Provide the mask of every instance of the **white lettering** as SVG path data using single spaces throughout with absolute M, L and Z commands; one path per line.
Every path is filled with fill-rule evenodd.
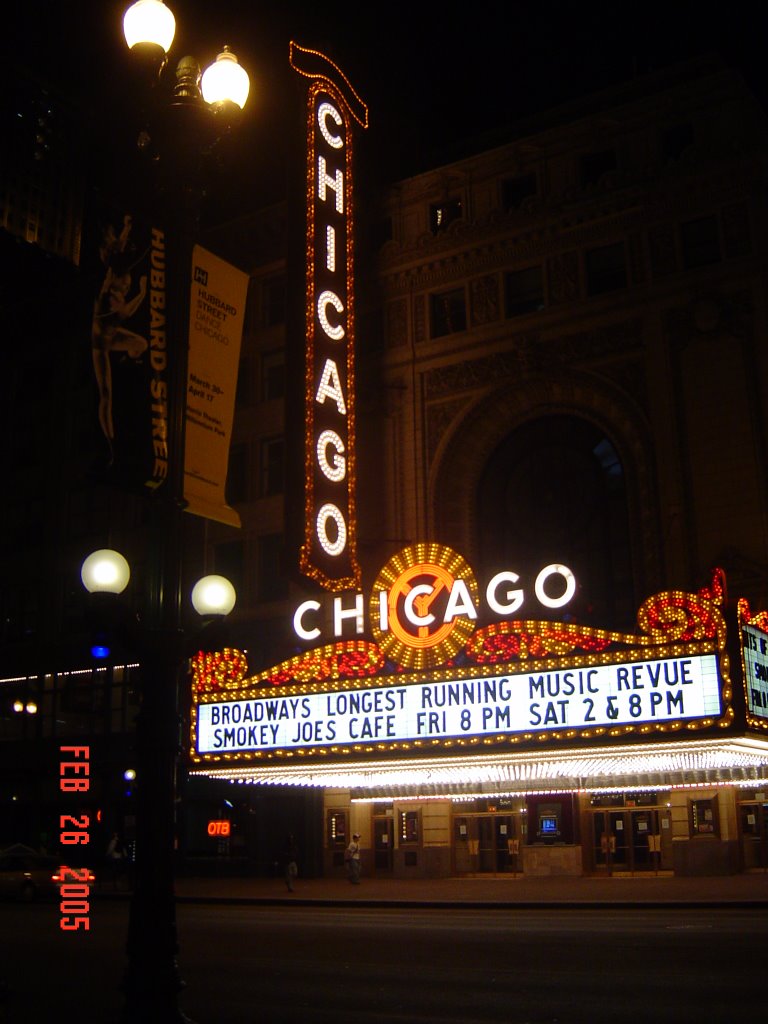
M 519 580 L 519 575 L 510 571 L 497 573 L 489 582 L 486 591 L 486 600 L 490 608 L 496 613 L 502 615 L 514 614 L 522 605 L 524 600 L 524 594 L 522 590 L 507 590 L 504 595 L 507 601 L 501 602 L 497 596 L 497 589 L 503 583 L 509 583 L 516 584 Z
M 314 600 L 307 600 L 300 605 L 296 610 L 293 617 L 293 625 L 295 633 L 302 639 L 309 641 L 317 639 L 321 634 L 320 629 L 316 627 L 313 629 L 306 629 L 303 624 L 303 620 L 304 616 L 307 611 L 319 611 L 321 607 L 320 603 Z
M 329 556 L 336 557 L 340 555 L 346 547 L 347 533 L 346 523 L 340 510 L 333 503 L 326 503 L 318 510 L 316 521 L 316 534 L 323 549 Z M 336 529 L 336 539 L 332 540 L 328 535 L 328 521 L 334 522 Z
M 342 391 L 337 368 L 335 362 L 327 358 L 324 368 L 320 383 L 316 395 L 316 400 L 319 404 L 323 404 L 326 397 L 330 398 L 336 403 L 338 411 L 341 415 L 345 416 L 347 411 Z
M 335 149 L 339 149 L 343 147 L 343 139 L 338 135 L 333 134 L 329 128 L 327 122 L 328 118 L 334 121 L 337 127 L 341 127 L 343 123 L 342 117 L 338 111 L 331 103 L 326 101 L 320 104 L 317 111 L 317 122 L 323 137 L 328 145 Z
M 346 477 L 346 460 L 343 456 L 345 451 L 345 447 L 343 441 L 335 431 L 328 429 L 321 432 L 317 442 L 317 454 L 319 467 L 327 479 L 333 482 L 340 482 Z M 327 451 L 329 447 L 334 449 L 333 461 L 329 463 Z
M 326 169 L 326 160 L 321 154 L 318 158 L 318 196 L 321 201 L 326 201 L 326 188 L 330 188 L 335 194 L 335 210 L 341 215 L 344 211 L 344 190 L 343 173 L 341 169 L 336 170 L 334 177 L 329 176 Z
M 477 620 L 477 610 L 472 599 L 465 581 L 457 578 L 452 586 L 444 617 L 446 624 L 462 614 L 472 620 Z
M 554 609 L 562 607 L 571 601 L 575 593 L 576 587 L 576 581 L 574 575 L 568 567 L 558 564 L 553 564 L 542 569 L 536 579 L 534 588 L 537 598 L 542 605 Z M 551 575 L 558 575 L 562 576 L 566 584 L 563 594 L 558 598 L 552 598 L 547 595 L 544 589 L 544 584 Z
M 356 624 L 356 633 L 361 635 L 364 631 L 364 598 L 362 594 L 355 595 L 355 603 L 353 608 L 349 609 L 343 609 L 342 604 L 342 598 L 338 597 L 334 599 L 334 635 L 338 637 L 342 636 L 343 630 L 343 621 L 349 619 L 354 619 Z
M 340 324 L 333 327 L 327 317 L 326 310 L 329 305 L 334 307 L 339 314 L 344 313 L 344 307 L 338 296 L 330 290 L 325 290 L 319 296 L 317 302 L 317 316 L 323 331 L 330 340 L 339 341 L 345 337 L 344 327 Z

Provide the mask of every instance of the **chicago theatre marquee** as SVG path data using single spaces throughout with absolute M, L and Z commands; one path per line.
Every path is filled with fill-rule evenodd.
M 535 874 L 625 871 L 729 872 L 747 867 L 768 798 L 768 618 L 741 601 L 733 613 L 726 605 L 723 573 L 695 594 L 669 590 L 647 599 L 638 610 L 636 633 L 620 633 L 568 622 L 567 608 L 577 585 L 567 565 L 548 565 L 528 582 L 511 569 L 480 582 L 461 554 L 434 542 L 408 547 L 387 561 L 369 594 L 347 593 L 302 603 L 292 616 L 297 636 L 318 646 L 248 679 L 244 656 L 235 650 L 198 656 L 193 667 L 192 772 L 239 782 L 319 787 L 324 791 L 326 871 L 339 866 L 352 831 L 361 832 L 370 870 L 404 875 L 519 872 Z

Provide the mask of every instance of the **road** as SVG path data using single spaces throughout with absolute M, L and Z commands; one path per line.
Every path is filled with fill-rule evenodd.
M 762 984 L 768 938 L 768 916 L 761 910 L 719 909 L 532 910 L 390 909 L 355 907 L 227 906 L 183 904 L 178 909 L 182 972 L 188 985 L 180 1005 L 199 1024 L 487 1024 L 553 1024 L 590 1022 L 731 1024 L 741 1016 L 763 1012 Z M 89 1024 L 117 1024 L 122 1003 L 119 991 L 127 917 L 126 904 L 95 903 L 89 933 L 61 933 L 54 905 L 0 905 L 0 925 L 3 937 L 2 975 L 10 990 L 0 1013 L 2 1024 L 76 1020 Z

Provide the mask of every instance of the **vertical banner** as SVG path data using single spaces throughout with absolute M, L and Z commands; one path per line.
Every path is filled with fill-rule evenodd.
M 99 450 L 93 470 L 98 478 L 127 489 L 147 493 L 159 493 L 169 482 L 169 458 L 168 403 L 170 366 L 168 341 L 171 331 L 167 298 L 166 238 L 163 228 L 124 209 L 100 211 L 98 237 L 86 258 L 93 257 L 94 287 L 90 338 L 91 358 L 97 394 L 97 414 L 99 430 Z
M 190 291 L 188 368 L 187 377 L 184 476 L 184 497 L 190 513 L 239 527 L 240 519 L 236 511 L 226 504 L 225 491 L 248 282 L 249 276 L 198 245 L 193 250 Z
M 354 373 L 355 331 L 352 119 L 367 128 L 367 109 L 339 68 L 323 55 L 291 43 L 290 60 L 292 68 L 308 80 L 306 117 L 307 156 L 306 211 L 304 538 L 300 559 L 300 571 L 326 589 L 336 591 L 359 586 L 361 573 L 357 558 L 355 442 L 355 380 Z

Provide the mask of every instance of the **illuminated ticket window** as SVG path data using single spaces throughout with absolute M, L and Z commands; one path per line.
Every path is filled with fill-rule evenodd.
M 400 828 L 399 833 L 400 841 L 400 845 L 417 844 L 419 841 L 419 811 L 400 812 L 399 818 L 400 820 Z
M 327 843 L 330 849 L 342 849 L 346 848 L 348 840 L 347 815 L 345 811 L 341 810 L 329 810 L 327 814 Z
M 719 836 L 719 819 L 717 801 L 716 797 L 708 799 L 695 799 L 689 801 L 689 823 L 692 836 Z

